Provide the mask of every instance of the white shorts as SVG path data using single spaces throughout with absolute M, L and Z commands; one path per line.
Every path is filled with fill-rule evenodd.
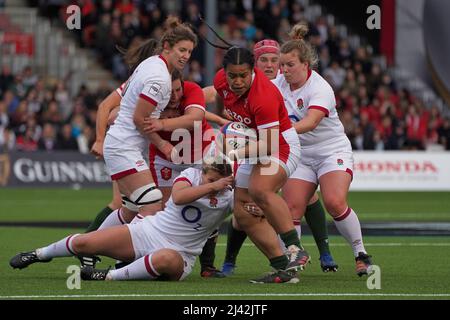
M 340 143 L 334 144 L 334 148 L 330 148 L 330 146 L 311 148 L 313 149 L 302 149 L 302 158 L 296 170 L 289 178 L 292 179 L 298 179 L 311 182 L 315 184 L 319 184 L 319 180 L 322 175 L 334 171 L 344 171 L 350 174 L 353 179 L 353 167 L 354 163 L 353 154 L 350 144 L 344 141 Z
M 288 150 L 284 150 L 284 153 L 278 157 L 270 156 L 270 160 L 272 164 L 277 164 L 282 167 L 285 171 L 288 177 L 296 170 L 297 166 L 300 161 L 300 156 L 301 150 L 300 145 L 297 134 L 293 128 L 291 130 L 287 130 L 287 132 L 283 134 L 285 138 L 289 145 Z M 248 189 L 249 185 L 249 178 L 255 164 L 250 164 L 248 160 L 244 160 L 239 163 L 237 170 L 235 174 L 235 183 L 236 187 Z M 268 175 L 276 173 L 272 170 L 275 169 L 279 166 L 271 165 L 270 168 L 264 169 Z M 260 160 L 262 161 L 267 160 L 267 158 Z M 264 174 L 264 171 L 261 172 Z
M 122 142 L 115 138 L 109 135 L 107 135 L 105 139 L 103 155 L 108 173 L 111 177 L 112 180 L 117 180 L 131 174 L 149 169 L 148 162 L 148 148 L 144 147 L 140 148 L 132 146 L 124 146 Z
M 201 169 L 201 164 L 175 164 L 165 159 L 164 159 L 157 155 L 154 155 L 154 160 L 150 162 L 150 168 L 152 175 L 154 181 L 158 187 L 172 187 L 175 179 L 179 176 L 182 171 L 192 167 Z
M 179 280 L 180 281 L 185 279 L 192 271 L 196 260 L 196 256 L 180 251 L 180 248 L 173 244 L 161 235 L 152 225 L 152 216 L 148 216 L 143 219 L 126 225 L 129 229 L 135 254 L 135 260 L 163 249 L 172 249 L 178 252 L 181 256 L 184 262 L 184 270 L 182 275 Z

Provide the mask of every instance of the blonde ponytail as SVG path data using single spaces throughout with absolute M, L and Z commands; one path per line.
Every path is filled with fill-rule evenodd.
M 303 23 L 299 23 L 295 25 L 294 25 L 291 30 L 288 34 L 291 40 L 304 40 L 304 39 L 307 34 L 309 30 L 307 24 Z

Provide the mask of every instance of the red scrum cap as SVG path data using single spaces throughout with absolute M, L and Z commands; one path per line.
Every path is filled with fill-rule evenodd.
M 276 54 L 280 54 L 280 46 L 278 42 L 274 40 L 271 40 L 265 39 L 258 42 L 254 45 L 253 51 L 255 59 L 256 62 L 262 54 L 272 53 Z

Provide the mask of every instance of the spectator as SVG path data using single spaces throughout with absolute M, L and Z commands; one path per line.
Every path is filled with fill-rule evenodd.
M 9 119 L 7 111 L 7 107 L 5 102 L 0 100 L 0 128 L 3 129 L 9 126 Z
M 57 148 L 55 149 L 69 151 L 67 150 L 77 151 L 78 149 L 78 144 L 76 140 L 72 135 L 72 126 L 69 124 L 64 124 L 58 138 L 57 143 Z
M 446 150 L 450 150 L 450 122 L 449 118 L 445 118 L 442 122 L 442 123 L 438 129 L 439 141 L 445 148 Z
M 62 123 L 63 119 L 63 117 L 59 111 L 58 103 L 54 100 L 49 103 L 49 104 L 47 108 L 48 109 L 43 112 L 42 118 L 42 122 L 46 122 L 50 123 L 54 125 L 58 125 Z
M 66 88 L 64 82 L 60 80 L 61 81 L 58 81 L 54 95 L 55 100 L 59 108 L 57 109 L 59 110 L 63 120 L 66 120 L 69 116 L 71 112 L 72 105 L 71 104 L 69 93 Z
M 406 133 L 407 139 L 406 143 L 407 147 L 411 150 L 424 150 L 424 143 L 426 135 L 426 129 L 427 125 L 426 120 L 423 116 L 423 112 L 419 114 L 417 106 L 413 105 L 410 105 L 408 112 L 406 116 Z
M 0 74 L 0 98 L 2 98 L 4 94 L 10 87 L 13 84 L 14 80 L 14 76 L 12 75 L 10 67 L 7 65 L 3 65 L 2 68 L 2 70 Z
M 55 127 L 53 124 L 49 123 L 45 123 L 43 128 L 42 135 L 38 142 L 38 149 L 40 150 L 47 151 L 51 151 L 55 150 L 57 146 L 56 133 Z
M 372 123 L 369 122 L 368 114 L 367 113 L 363 113 L 361 114 L 360 123 L 360 128 L 362 129 L 361 133 L 362 137 L 362 149 L 365 150 L 375 150 L 375 142 L 374 138 L 375 134 L 375 129 Z
M 27 121 L 29 116 L 28 111 L 28 106 L 26 101 L 22 100 L 17 108 L 11 116 L 11 125 L 15 130 L 19 130 L 20 127 L 25 125 Z
M 16 140 L 14 132 L 8 127 L 1 127 L 0 125 L 0 153 L 4 153 L 12 151 L 15 149 L 15 142 Z
M 38 148 L 37 141 L 33 139 L 34 133 L 34 132 L 32 128 L 27 128 L 24 134 L 18 136 L 16 140 L 16 149 L 19 151 L 36 151 Z
M 346 77 L 346 73 L 344 69 L 340 67 L 339 63 L 336 61 L 332 61 L 330 67 L 324 70 L 324 78 L 326 78 L 335 91 L 337 91 L 341 88 L 344 83 L 345 77 Z
M 32 69 L 30 66 L 26 66 L 23 70 L 22 77 L 22 83 L 25 89 L 25 91 L 28 91 L 31 87 L 35 86 L 38 80 L 38 76 L 37 75 L 33 73 Z
M 118 9 L 122 15 L 126 15 L 131 13 L 134 9 L 134 4 L 129 0 L 118 0 L 116 5 L 116 9 Z
M 77 139 L 83 131 L 86 126 L 86 122 L 83 114 L 75 114 L 72 119 L 71 121 L 72 131 L 72 136 Z
M 282 42 L 288 40 L 287 34 L 292 25 L 301 21 L 308 23 L 310 31 L 306 39 L 317 48 L 319 59 L 318 69 L 336 90 L 337 107 L 346 131 L 355 149 L 423 149 L 438 143 L 448 149 L 448 119 L 444 119 L 437 108 L 428 108 L 405 89 L 397 88 L 397 84 L 375 59 L 369 46 L 352 46 L 347 39 L 340 36 L 339 28 L 327 15 L 320 16 L 314 21 L 306 21 L 303 7 L 298 1 L 284 0 L 225 0 L 219 2 L 219 32 L 227 41 L 240 46 L 252 47 L 255 42 L 270 37 Z M 205 0 L 189 0 L 181 2 L 174 0 L 163 1 L 159 0 L 78 0 L 73 2 L 81 6 L 83 31 L 79 33 L 81 44 L 98 50 L 98 58 L 119 80 L 127 80 L 128 71 L 117 49 L 117 45 L 126 49 L 151 36 L 157 38 L 161 36 L 163 21 L 168 13 L 179 15 L 195 26 L 201 35 L 206 36 L 208 28 L 198 19 L 198 12 L 204 12 Z M 58 138 L 64 123 L 71 123 L 73 132 L 79 139 L 85 141 L 85 133 L 94 128 L 98 102 L 113 89 L 102 86 L 92 93 L 85 85 L 75 97 L 70 96 L 65 86 L 65 80 L 57 79 L 56 85 L 48 86 L 47 79 L 40 79 L 29 65 L 20 72 L 13 75 L 8 65 L 3 65 L 0 75 L 0 128 L 10 127 L 17 136 L 23 136 L 29 126 L 33 127 L 35 138 L 39 136 L 39 125 L 50 122 Z M 205 86 L 205 51 L 197 49 L 193 53 L 189 67 L 185 71 L 185 78 Z M 218 69 L 221 65 L 223 50 L 216 50 L 215 66 L 207 66 Z M 64 12 L 63 0 L 51 0 L 52 6 L 57 11 Z M 205 42 L 200 39 L 199 48 L 205 47 Z M 80 142 L 80 149 L 85 148 L 87 142 Z
M 78 135 L 77 140 L 78 149 L 81 153 L 86 154 L 90 152 L 90 148 L 92 145 L 95 139 L 93 130 L 89 127 L 85 125 L 82 132 Z
M 4 94 L 3 99 L 3 101 L 6 105 L 8 114 L 13 114 L 19 105 L 20 104 L 20 100 L 12 91 L 8 89 Z

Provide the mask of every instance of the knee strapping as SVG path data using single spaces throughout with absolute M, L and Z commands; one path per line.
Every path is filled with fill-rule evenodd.
M 143 206 L 155 203 L 161 201 L 163 196 L 161 191 L 157 188 L 156 184 L 152 183 L 147 185 L 146 185 L 139 188 L 133 192 L 130 196 L 130 200 L 139 208 Z
M 136 204 L 123 194 L 121 195 L 122 199 L 122 206 L 127 208 L 128 209 L 133 212 L 138 212 L 139 210 L 139 208 Z

